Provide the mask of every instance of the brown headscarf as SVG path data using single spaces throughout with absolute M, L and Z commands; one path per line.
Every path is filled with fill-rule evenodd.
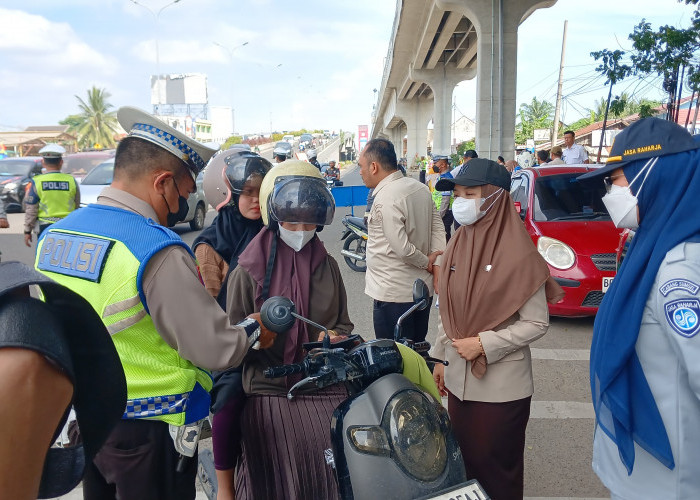
M 565 296 L 562 288 L 551 278 L 547 264 L 537 251 L 519 216 L 507 191 L 492 185 L 483 185 L 481 198 L 487 198 L 480 210 L 487 210 L 486 215 L 472 225 L 460 227 L 450 240 L 442 258 L 439 281 L 440 315 L 447 336 L 453 340 L 475 336 L 500 324 L 517 312 L 534 294 L 546 282 L 547 301 L 555 303 Z M 471 371 L 475 377 L 482 378 L 486 371 L 486 359 L 483 355 L 472 362 Z
M 268 264 L 272 239 L 277 238 L 276 255 L 270 281 L 269 296 L 285 296 L 294 302 L 298 314 L 308 318 L 310 294 L 311 276 L 327 257 L 327 250 L 316 234 L 298 253 L 289 247 L 277 236 L 277 232 L 264 227 L 240 255 L 238 265 L 246 270 L 256 282 L 255 310 L 259 311 L 265 299 L 262 295 L 262 291 Z M 296 363 L 303 359 L 303 343 L 310 341 L 306 322 L 296 321 L 291 329 L 285 333 L 286 339 L 283 358 L 285 364 Z M 288 386 L 301 379 L 301 377 L 292 376 L 287 378 Z

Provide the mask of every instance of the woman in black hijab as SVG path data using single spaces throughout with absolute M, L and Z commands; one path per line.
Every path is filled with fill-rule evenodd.
M 197 258 L 203 283 L 207 289 L 224 307 L 226 298 L 226 282 L 231 271 L 237 267 L 239 256 L 263 227 L 259 202 L 259 193 L 262 180 L 272 166 L 270 162 L 252 152 L 238 149 L 221 152 L 211 160 L 205 171 L 203 182 L 203 187 L 207 201 L 219 211 L 211 226 L 205 229 L 193 243 L 193 249 Z M 214 386 L 212 395 L 214 464 L 216 469 L 219 498 L 234 498 L 233 470 L 241 452 L 240 417 L 245 400 L 241 384 L 241 370 L 236 369 L 214 373 Z

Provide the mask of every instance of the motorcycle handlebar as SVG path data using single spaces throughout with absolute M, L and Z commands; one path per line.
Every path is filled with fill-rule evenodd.
M 412 347 L 414 351 L 420 354 L 425 353 L 429 351 L 431 347 L 430 343 L 426 341 L 422 341 L 424 342 L 418 342 L 414 343 Z
M 263 373 L 266 378 L 278 378 L 286 376 L 305 372 L 306 368 L 306 362 L 301 362 L 299 363 L 285 365 L 274 367 L 270 367 L 264 370 Z

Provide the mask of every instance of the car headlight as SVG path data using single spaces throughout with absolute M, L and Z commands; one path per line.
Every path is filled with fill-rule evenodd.
M 572 249 L 564 243 L 558 240 L 544 236 L 538 238 L 537 249 L 540 254 L 545 260 L 549 264 L 553 267 L 564 270 L 573 266 L 575 262 L 575 255 Z
M 10 183 L 5 184 L 3 190 L 4 192 L 8 192 L 16 190 L 18 186 L 18 184 L 14 182 L 10 182 Z

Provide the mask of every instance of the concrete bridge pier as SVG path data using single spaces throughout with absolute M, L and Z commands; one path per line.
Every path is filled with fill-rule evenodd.
M 397 116 L 401 118 L 406 125 L 407 145 L 407 151 L 406 156 L 410 166 L 416 154 L 419 156 L 426 156 L 427 152 L 428 124 L 433 115 L 433 99 L 418 97 L 410 100 L 397 99 L 395 111 Z M 397 155 L 400 156 L 400 142 L 395 144 L 397 151 Z
M 495 159 L 499 154 L 508 159 L 514 158 L 514 146 L 513 141 L 515 124 L 516 104 L 517 31 L 520 24 L 535 10 L 552 6 L 557 0 L 436 0 L 436 4 L 444 10 L 460 12 L 473 22 L 477 35 L 477 68 L 476 143 L 479 156 Z
M 458 69 L 452 62 L 445 65 L 440 65 L 431 70 L 409 67 L 409 78 L 417 82 L 423 82 L 430 86 L 433 93 L 433 103 L 434 107 L 432 115 L 434 124 L 433 135 L 433 153 L 440 154 L 449 154 L 451 149 L 452 98 L 454 89 L 460 81 L 471 79 L 475 76 L 476 72 L 470 69 Z

